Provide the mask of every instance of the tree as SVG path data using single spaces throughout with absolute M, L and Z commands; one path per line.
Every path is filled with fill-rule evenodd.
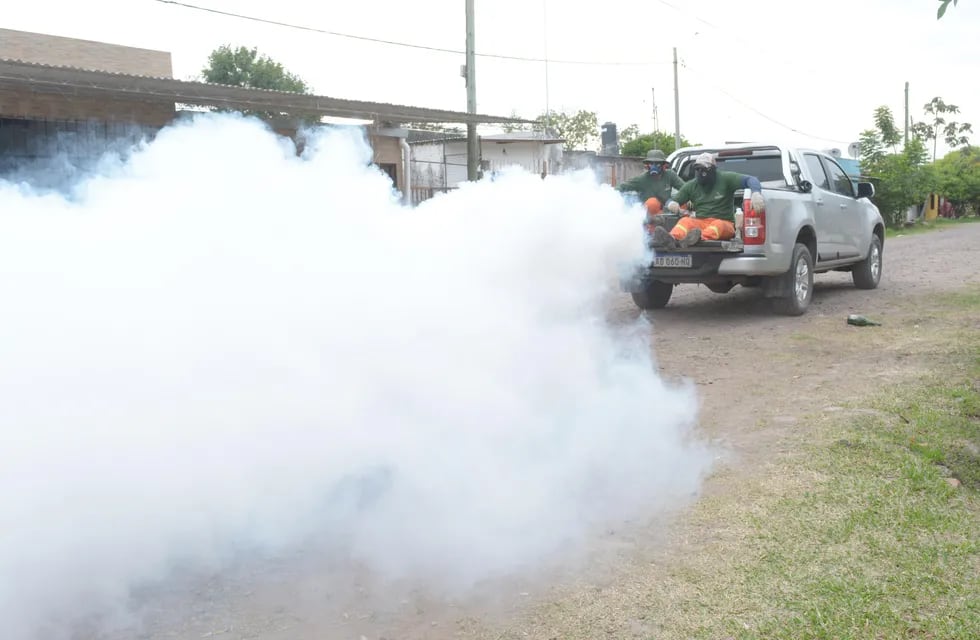
M 599 127 L 597 114 L 591 111 L 581 110 L 573 114 L 567 114 L 563 112 L 552 112 L 548 114 L 542 114 L 535 119 L 537 123 L 542 129 L 559 138 L 565 140 L 565 147 L 569 149 L 595 149 L 599 136 Z
M 239 47 L 233 50 L 229 45 L 222 45 L 210 53 L 208 60 L 208 65 L 201 71 L 203 80 L 207 82 L 249 88 L 291 92 L 306 94 L 311 93 L 308 85 L 300 78 L 284 69 L 282 65 L 265 55 L 260 56 L 256 48 Z M 321 119 L 319 115 L 299 112 L 288 113 L 307 126 L 318 124 Z M 281 117 L 285 114 L 276 111 L 235 109 L 243 114 L 273 118 Z M 223 108 L 212 108 L 217 111 L 229 111 Z
M 892 226 L 903 225 L 905 211 L 911 206 L 923 202 L 931 191 L 934 184 L 932 168 L 927 165 L 928 156 L 921 138 L 913 136 L 901 151 L 896 150 L 900 137 L 890 109 L 880 106 L 874 113 L 875 128 L 866 130 L 860 135 L 861 161 L 862 170 L 876 185 L 874 201 L 885 218 Z
M 208 65 L 202 71 L 203 78 L 206 82 L 251 88 L 301 93 L 306 94 L 310 93 L 308 85 L 299 77 L 285 70 L 281 64 L 264 55 L 259 56 L 257 48 L 240 47 L 233 49 L 228 45 L 222 45 L 209 54 Z
M 935 97 L 923 107 L 924 112 L 931 121 L 913 123 L 912 132 L 925 141 L 932 140 L 933 144 L 933 163 L 936 159 L 937 143 L 941 136 L 945 143 L 952 148 L 969 145 L 969 139 L 966 134 L 973 132 L 971 124 L 952 121 L 946 122 L 945 115 L 959 113 L 959 108 L 955 105 L 946 103 L 939 97 Z
M 955 214 L 960 217 L 971 210 L 976 214 L 980 214 L 980 147 L 968 146 L 961 149 L 954 150 L 934 164 L 936 188 L 937 193 L 944 197 L 953 204 Z
M 949 5 L 951 2 L 955 7 L 958 3 L 958 0 L 939 0 L 940 4 L 937 14 L 937 20 L 942 19 L 947 10 Z
M 621 136 L 621 154 L 625 156 L 633 156 L 640 157 L 645 156 L 648 151 L 658 149 L 668 155 L 676 150 L 674 134 L 659 131 L 646 134 L 639 134 L 627 138 Z M 681 146 L 692 146 L 691 142 L 681 136 Z M 637 125 L 632 125 L 623 130 L 628 132 Z
M 517 131 L 525 131 L 530 129 L 530 126 L 526 123 L 506 123 L 502 125 L 504 132 L 510 133 Z M 516 119 L 524 119 L 523 116 L 519 115 L 516 111 L 512 110 L 510 117 Z
M 629 142 L 635 139 L 641 135 L 638 125 L 634 123 L 622 129 L 619 133 L 619 139 L 621 145 Z
M 509 123 L 504 125 L 504 130 L 508 132 L 533 130 L 546 131 L 550 134 L 565 141 L 565 149 L 596 149 L 599 136 L 599 129 L 597 113 L 591 111 L 581 110 L 573 114 L 552 111 L 548 114 L 542 114 L 534 118 L 534 124 Z M 511 117 L 520 118 L 515 113 Z

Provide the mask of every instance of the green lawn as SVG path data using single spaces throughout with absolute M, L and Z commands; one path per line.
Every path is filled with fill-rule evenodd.
M 933 335 L 927 351 L 932 370 L 911 385 L 887 388 L 834 416 L 813 416 L 810 424 L 800 424 L 799 445 L 774 453 L 764 467 L 746 478 L 733 477 L 733 491 L 700 501 L 690 523 L 703 531 L 706 542 L 682 559 L 658 589 L 657 603 L 649 615 L 669 638 L 735 639 L 980 639 L 980 336 L 975 319 L 980 316 L 980 290 L 944 298 L 938 313 L 954 323 L 948 334 Z
M 886 238 L 908 235 L 940 230 L 945 230 L 963 224 L 980 223 L 980 216 L 970 216 L 954 219 L 938 218 L 932 221 L 926 222 L 918 222 L 910 226 L 901 228 L 890 228 L 886 229 Z

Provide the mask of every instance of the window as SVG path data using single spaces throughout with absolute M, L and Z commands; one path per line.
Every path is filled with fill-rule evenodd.
M 853 186 L 850 179 L 839 165 L 835 162 L 826 158 L 822 158 L 831 183 L 831 189 L 836 193 L 850 197 L 854 197 Z
M 735 157 L 731 158 L 722 157 L 717 159 L 717 165 L 720 170 L 731 171 L 757 177 L 761 182 L 784 181 L 781 159 L 779 156 L 754 156 L 746 158 Z
M 377 166 L 383 171 L 388 174 L 393 183 L 397 185 L 397 169 L 395 163 L 378 163 Z
M 809 173 L 812 174 L 815 186 L 825 190 L 829 190 L 829 181 L 819 157 L 813 154 L 804 154 Z
M 716 159 L 718 170 L 730 171 L 757 177 L 762 182 L 784 182 L 784 178 L 780 155 L 756 155 L 750 156 L 721 157 Z M 694 159 L 698 156 L 694 154 L 682 159 L 678 173 L 682 180 L 687 181 L 694 178 Z M 675 170 L 679 164 L 675 161 Z

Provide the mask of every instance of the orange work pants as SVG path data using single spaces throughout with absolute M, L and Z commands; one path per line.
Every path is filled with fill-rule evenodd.
M 712 218 L 697 218 L 686 216 L 679 219 L 675 226 L 670 231 L 671 236 L 678 240 L 683 239 L 691 229 L 697 228 L 701 230 L 701 235 L 702 239 L 711 241 L 718 240 L 729 240 L 734 238 L 735 234 L 734 224 L 728 221 Z

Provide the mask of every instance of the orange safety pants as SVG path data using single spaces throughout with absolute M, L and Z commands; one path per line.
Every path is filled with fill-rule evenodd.
M 735 231 L 734 224 L 728 221 L 712 218 L 696 218 L 688 216 L 679 219 L 675 226 L 671 229 L 670 234 L 678 241 L 684 238 L 691 229 L 697 228 L 701 230 L 701 235 L 702 239 L 711 241 L 718 240 L 729 240 L 735 237 Z

